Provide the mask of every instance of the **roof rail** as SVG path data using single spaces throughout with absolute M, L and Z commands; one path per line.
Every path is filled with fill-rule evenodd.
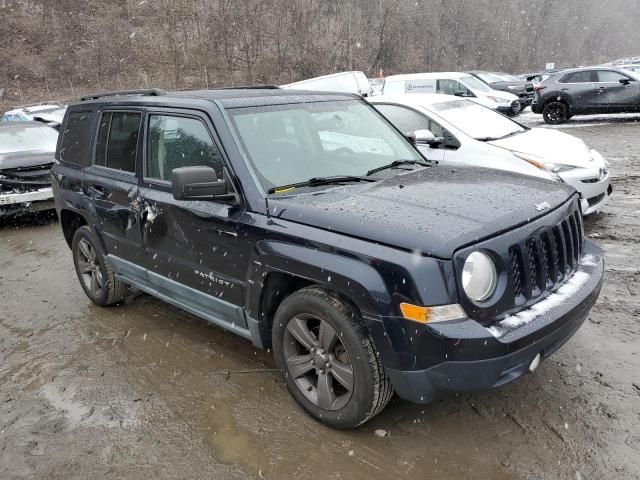
M 276 85 L 248 85 L 246 86 L 234 86 L 220 88 L 223 90 L 250 89 L 279 89 L 280 87 Z
M 107 92 L 91 95 L 81 97 L 81 101 L 93 100 L 105 97 L 126 96 L 160 96 L 165 95 L 165 92 L 160 89 L 155 88 L 151 89 L 125 90 L 119 91 Z

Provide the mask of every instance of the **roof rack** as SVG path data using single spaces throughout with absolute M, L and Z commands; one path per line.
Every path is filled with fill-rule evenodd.
M 125 96 L 160 96 L 165 95 L 165 92 L 160 89 L 155 88 L 151 89 L 125 90 L 119 91 L 107 92 L 86 96 L 81 97 L 81 101 L 93 100 L 106 97 Z
M 276 85 L 249 85 L 245 86 L 233 86 L 220 88 L 223 90 L 227 90 L 246 89 L 279 89 L 280 87 Z

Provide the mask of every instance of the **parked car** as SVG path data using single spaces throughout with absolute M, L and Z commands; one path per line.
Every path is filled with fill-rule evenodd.
M 522 80 L 510 74 L 481 71 L 470 71 L 467 72 L 485 83 L 493 89 L 507 92 L 518 96 L 520 103 L 520 109 L 522 110 L 531 104 L 535 96 L 534 85 L 530 81 Z
M 456 72 L 442 72 L 438 73 L 426 73 L 402 75 L 393 75 L 386 78 L 383 89 L 383 95 L 431 93 L 438 93 L 463 97 L 502 113 L 510 115 L 517 115 L 521 109 L 518 97 L 510 93 L 494 90 L 482 81 L 469 74 Z
M 463 164 L 510 171 L 543 178 L 557 180 L 572 186 L 580 193 L 582 214 L 588 215 L 602 209 L 607 202 L 612 190 L 609 173 L 609 163 L 595 150 L 591 149 L 580 139 L 555 130 L 539 128 L 528 128 L 487 108 L 464 99 L 451 100 L 450 97 L 436 94 L 378 96 L 369 101 L 402 132 L 409 134 L 413 133 L 418 140 L 418 147 L 427 158 L 449 164 Z
M 366 75 L 360 71 L 350 71 L 348 72 L 341 72 L 308 79 L 281 86 L 280 88 L 287 89 L 310 90 L 329 92 L 353 93 L 365 97 L 373 95 L 373 90 Z
M 372 89 L 372 96 L 377 95 L 381 95 L 384 83 L 384 78 L 368 78 L 369 83 Z
M 423 404 L 448 392 L 486 389 L 502 385 L 535 368 L 579 329 L 599 293 L 603 274 L 602 250 L 584 237 L 577 192 L 565 184 L 494 170 L 440 165 L 426 160 L 399 131 L 359 95 L 275 89 L 185 92 L 132 92 L 93 96 L 68 108 L 52 176 L 57 210 L 81 286 L 94 303 L 105 306 L 121 301 L 130 284 L 271 350 L 291 395 L 311 416 L 330 426 L 344 428 L 359 426 L 382 410 L 393 394 Z
M 15 107 L 4 113 L 0 120 L 0 122 L 23 121 L 39 121 L 57 129 L 62 121 L 66 109 L 65 105 L 57 103 L 45 103 L 35 105 Z
M 41 211 L 54 208 L 50 177 L 50 169 L 54 162 L 58 132 L 52 128 L 37 122 L 16 122 L 0 123 L 0 218 L 6 218 L 20 213 Z
M 544 81 L 536 87 L 536 97 L 531 107 L 534 113 L 542 114 L 545 122 L 553 125 L 563 123 L 575 115 L 592 114 L 625 113 L 640 112 L 640 75 L 628 70 L 608 67 L 589 67 L 564 71 Z

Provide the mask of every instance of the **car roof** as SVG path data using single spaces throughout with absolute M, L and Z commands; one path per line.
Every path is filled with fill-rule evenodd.
M 460 72 L 429 72 L 427 73 L 401 74 L 388 76 L 385 80 L 413 80 L 427 78 L 425 79 L 436 78 L 456 78 L 467 77 L 470 75 L 468 73 Z
M 396 103 L 412 107 L 432 105 L 457 100 L 463 100 L 461 98 L 443 94 L 427 93 L 410 93 L 408 94 L 397 94 L 383 95 L 371 97 L 367 100 L 372 104 L 379 103 Z
M 141 94 L 119 94 L 115 92 L 111 95 L 102 95 L 88 98 L 82 101 L 80 105 L 93 103 L 106 104 L 143 103 L 161 104 L 166 101 L 172 101 L 189 99 L 194 100 L 202 100 L 220 103 L 225 108 L 231 108 L 315 102 L 360 99 L 362 98 L 355 94 L 335 92 L 327 92 L 274 88 L 238 88 L 203 90 L 177 91 L 158 91 L 154 94 L 145 95 Z

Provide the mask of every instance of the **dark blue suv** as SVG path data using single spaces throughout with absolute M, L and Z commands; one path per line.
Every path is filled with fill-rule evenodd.
M 488 389 L 509 382 L 537 365 L 570 338 L 583 322 L 600 291 L 603 268 L 602 251 L 584 237 L 578 194 L 569 186 L 493 170 L 442 166 L 423 159 L 414 144 L 358 96 L 264 88 L 190 92 L 136 91 L 97 95 L 70 106 L 65 117 L 52 176 L 57 212 L 82 288 L 94 303 L 105 306 L 121 301 L 131 285 L 271 350 L 294 399 L 313 417 L 336 428 L 357 427 L 381 411 L 394 393 L 413 402 L 427 403 L 443 393 Z

